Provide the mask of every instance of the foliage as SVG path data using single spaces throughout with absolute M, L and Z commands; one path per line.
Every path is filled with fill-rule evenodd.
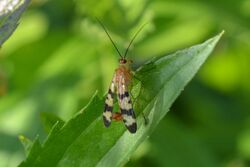
M 152 131 L 164 116 L 172 103 L 191 79 L 212 50 L 220 37 L 219 35 L 202 44 L 160 58 L 156 58 L 148 62 L 139 69 L 136 74 L 139 78 L 141 86 L 139 92 L 138 100 L 135 104 L 135 109 L 144 112 L 147 116 L 149 120 L 149 124 L 145 126 L 141 117 L 138 118 L 139 129 L 135 135 L 131 135 L 123 126 L 116 124 L 109 129 L 105 129 L 102 122 L 103 100 L 95 96 L 88 105 L 73 118 L 64 124 L 58 121 L 52 129 L 42 148 L 37 148 L 37 144 L 30 150 L 39 149 L 36 153 L 31 152 L 26 160 L 20 166 L 67 166 L 120 166 L 125 164 L 139 144 L 143 142 L 152 132 Z
M 42 145 L 37 141 L 45 141 L 47 137 L 47 132 L 60 116 L 62 122 L 68 122 L 73 115 L 89 102 L 90 97 L 98 90 L 99 97 L 106 92 L 114 70 L 117 66 L 117 55 L 105 34 L 94 18 L 98 17 L 106 26 L 121 52 L 123 52 L 134 33 L 143 23 L 148 23 L 136 40 L 129 53 L 129 57 L 135 62 L 134 67 L 135 69 L 153 57 L 160 57 L 174 51 L 191 46 L 205 40 L 225 28 L 225 35 L 214 52 L 197 74 L 174 103 L 167 116 L 163 118 L 155 130 L 145 142 L 141 143 L 126 166 L 171 166 L 176 167 L 185 165 L 194 167 L 203 166 L 247 166 L 250 158 L 249 115 L 250 86 L 249 73 L 250 69 L 249 62 L 250 6 L 248 0 L 235 1 L 231 0 L 207 0 L 203 1 L 165 0 L 118 0 L 88 0 L 66 1 L 55 0 L 51 1 L 43 0 L 33 0 L 29 9 L 22 16 L 17 29 L 1 48 L 0 59 L 0 166 L 16 166 L 25 159 L 25 153 L 21 144 L 16 136 L 22 134 L 32 139 L 36 138 L 35 143 L 37 149 L 30 150 L 34 156 Z M 31 142 L 21 137 L 30 149 Z M 123 127 L 122 123 L 117 123 L 119 127 Z M 46 121 L 46 127 L 42 123 Z M 49 113 L 48 115 L 39 113 Z

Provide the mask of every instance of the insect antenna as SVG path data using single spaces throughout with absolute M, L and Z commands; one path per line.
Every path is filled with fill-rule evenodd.
M 123 57 L 117 47 L 109 34 L 104 25 L 97 17 L 96 19 L 102 27 L 106 33 L 112 43 L 120 57 L 123 58 Z
M 147 23 L 146 23 L 142 25 L 135 34 L 129 44 L 126 50 L 123 58 L 126 58 L 126 56 L 128 52 L 131 45 L 136 37 L 145 26 Z

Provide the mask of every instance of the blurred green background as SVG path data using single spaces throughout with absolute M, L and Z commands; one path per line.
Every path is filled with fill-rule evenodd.
M 0 53 L 0 167 L 15 167 L 25 156 L 22 146 L 16 137 L 21 133 L 33 140 L 38 133 L 40 139 L 44 141 L 46 134 L 40 116 L 40 112 L 50 112 L 59 116 L 64 120 L 68 120 L 75 113 L 85 106 L 90 98 L 97 89 L 101 95 L 105 93 L 110 82 L 113 72 L 117 65 L 118 56 L 104 32 L 94 18 L 98 17 L 105 24 L 114 40 L 123 53 L 135 31 L 144 23 L 148 23 L 135 42 L 129 53 L 129 57 L 135 61 L 135 68 L 148 59 L 155 56 L 160 56 L 199 43 L 225 29 L 225 34 L 214 52 L 196 76 L 186 88 L 174 104 L 169 112 L 149 139 L 142 143 L 126 166 L 193 167 L 245 167 L 250 166 L 250 70 L 250 0 L 191 0 L 187 1 L 183 0 L 77 0 L 33 0 L 30 6 L 21 19 L 18 29 L 3 46 Z

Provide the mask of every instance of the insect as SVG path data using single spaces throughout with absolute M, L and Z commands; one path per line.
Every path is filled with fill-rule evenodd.
M 119 67 L 116 69 L 106 97 L 103 115 L 104 126 L 109 127 L 113 119 L 120 122 L 122 119 L 126 127 L 131 133 L 135 133 L 137 130 L 136 116 L 134 111 L 130 93 L 129 92 L 128 88 L 132 81 L 133 74 L 131 69 L 130 66 L 132 62 L 131 60 L 126 59 L 127 54 L 131 45 L 136 37 L 145 25 L 145 24 L 137 31 L 131 40 L 123 56 L 122 55 L 116 46 L 108 32 L 105 27 L 100 20 L 96 19 L 100 24 L 106 33 L 110 40 L 120 57 L 119 62 Z M 114 101 L 115 95 L 117 95 L 118 103 L 120 110 L 120 112 L 113 112 Z

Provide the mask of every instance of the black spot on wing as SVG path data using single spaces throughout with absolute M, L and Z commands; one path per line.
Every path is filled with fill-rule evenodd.
M 126 91 L 124 95 L 126 96 L 124 97 L 129 97 L 129 93 Z
M 121 114 L 122 112 L 123 118 L 123 120 L 127 129 L 132 133 L 135 133 L 137 130 L 136 117 L 133 109 L 132 108 L 129 110 L 121 109 Z M 125 115 L 132 117 L 135 121 L 133 124 L 127 126 L 126 123 L 127 121 L 125 117 L 124 116 Z
M 128 110 L 124 109 L 120 109 L 122 114 L 127 115 L 128 115 Z
M 103 113 L 103 120 L 105 127 L 109 127 L 111 123 L 112 117 L 112 113 L 113 107 L 111 107 L 105 104 L 105 109 Z M 107 113 L 110 113 L 109 115 L 111 116 L 109 117 L 107 117 Z
M 113 93 L 111 89 L 109 89 L 108 92 L 109 95 L 110 93 L 111 98 L 114 98 L 114 91 Z M 105 97 L 108 98 L 108 97 L 109 96 Z
M 123 94 L 118 94 L 119 99 L 123 100 L 125 97 L 129 97 L 129 93 L 127 91 Z
M 113 106 L 109 106 L 106 102 L 105 104 L 103 114 L 103 120 L 105 127 L 109 127 L 111 123 L 112 118 Z
M 109 127 L 111 123 L 111 121 L 109 121 L 103 114 L 103 120 L 105 127 Z
M 134 109 L 133 111 L 132 107 L 130 110 L 122 109 L 120 109 L 122 114 L 126 115 L 131 116 L 135 119 Z
M 127 129 L 131 132 L 129 133 L 136 133 L 137 129 L 137 124 L 135 123 L 131 124 L 133 125 L 127 126 L 126 125 Z
M 112 112 L 113 110 L 113 106 L 109 106 L 108 104 L 105 104 L 104 112 L 109 112 L 107 111 Z

